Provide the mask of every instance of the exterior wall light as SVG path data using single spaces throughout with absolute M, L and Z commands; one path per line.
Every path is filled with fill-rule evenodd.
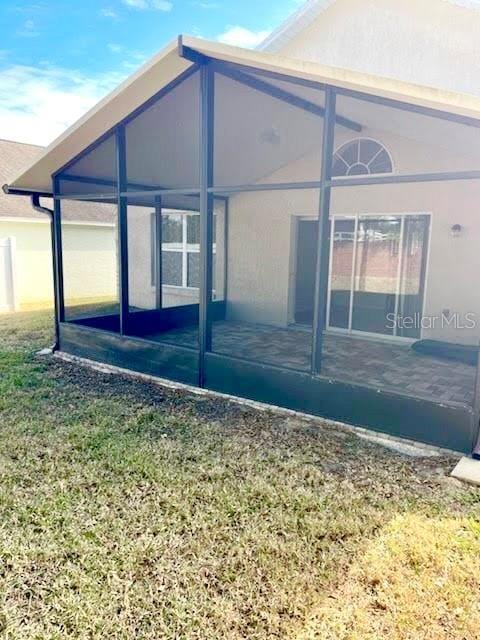
M 451 233 L 452 237 L 456 238 L 459 237 L 462 233 L 464 229 L 462 225 L 458 224 L 454 224 L 451 228 Z

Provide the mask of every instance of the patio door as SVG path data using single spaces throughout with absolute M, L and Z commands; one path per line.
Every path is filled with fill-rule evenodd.
M 334 217 L 332 221 L 329 295 L 327 316 L 329 328 L 351 332 L 415 339 L 420 338 L 420 320 L 423 308 L 429 229 L 429 215 L 396 215 L 392 216 L 368 216 Z M 408 322 L 397 322 L 395 318 L 408 318 Z
M 327 308 L 327 328 L 339 331 L 415 339 L 420 337 L 419 321 L 423 308 L 429 229 L 429 216 L 425 214 L 416 215 L 407 214 L 391 216 L 338 216 L 332 218 L 330 236 L 330 266 Z M 317 220 L 301 219 L 298 226 L 295 294 L 295 322 L 312 325 L 313 320 L 315 272 L 317 251 Z M 412 318 L 414 322 L 405 323 L 408 327 L 393 321 L 398 316 Z
M 318 220 L 303 219 L 298 222 L 297 235 L 296 268 L 295 291 L 295 322 L 300 324 L 313 325 L 314 305 L 315 275 L 316 268 L 318 239 Z

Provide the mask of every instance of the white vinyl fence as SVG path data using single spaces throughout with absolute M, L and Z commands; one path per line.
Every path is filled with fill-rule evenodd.
M 15 284 L 15 238 L 9 237 L 7 238 L 0 238 L 0 311 L 15 311 L 17 307 Z

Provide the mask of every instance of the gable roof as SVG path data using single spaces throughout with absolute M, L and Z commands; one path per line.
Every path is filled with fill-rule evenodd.
M 41 146 L 0 139 L 0 184 L 6 184 L 13 176 L 17 175 L 40 158 L 44 150 Z M 30 198 L 21 196 L 13 197 L 7 196 L 0 188 L 0 220 L 10 218 L 25 219 L 39 221 L 47 221 L 47 217 L 35 211 L 31 205 Z M 112 215 L 104 205 L 89 202 L 89 206 L 82 207 L 81 215 L 77 212 L 66 211 L 64 217 L 67 222 L 103 223 L 112 223 Z M 51 201 L 45 204 L 48 208 L 52 207 Z
M 280 51 L 288 42 L 311 25 L 315 19 L 333 5 L 338 0 L 308 0 L 302 6 L 274 30 L 257 48 L 259 51 L 267 51 L 273 53 Z M 480 0 L 439 0 L 456 6 L 468 9 L 476 10 L 480 10 Z
M 191 37 L 184 37 L 179 41 L 172 42 L 56 139 L 23 173 L 17 175 L 9 185 L 12 190 L 30 192 L 51 193 L 51 176 L 140 107 L 196 64 L 188 58 L 207 57 L 214 60 L 242 66 L 244 70 L 249 68 L 279 74 L 286 78 L 290 77 L 384 98 L 480 121 L 480 98 L 474 96 L 421 86 L 401 81 L 262 52 L 249 50 Z M 189 50 L 190 56 L 182 57 L 183 48 Z

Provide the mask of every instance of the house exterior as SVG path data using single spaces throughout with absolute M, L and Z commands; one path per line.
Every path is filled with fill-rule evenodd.
M 0 191 L 0 311 L 11 311 L 53 305 L 52 248 L 49 216 L 36 212 L 32 207 L 29 197 L 10 198 Z M 77 273 L 76 264 L 88 265 L 89 273 L 78 278 L 71 295 L 85 303 L 97 298 L 112 298 L 116 296 L 116 289 L 112 275 L 116 272 L 116 231 L 114 218 L 100 206 L 92 204 L 89 211 L 83 210 L 80 217 L 73 211 L 65 213 L 65 245 L 71 253 L 72 272 Z M 43 151 L 41 147 L 0 139 L 0 179 L 3 185 L 13 175 L 38 158 Z M 52 207 L 52 201 L 45 199 L 45 207 Z
M 480 6 L 476 0 L 341 0 L 308 0 L 291 17 L 272 32 L 259 48 L 263 51 L 413 83 L 463 93 L 480 95 L 479 73 L 475 62 L 480 56 L 478 34 L 480 30 Z
M 467 0 L 425 0 L 421 2 L 388 0 L 309 0 L 259 46 L 259 50 L 286 56 L 451 91 L 480 95 L 480 74 L 472 61 L 480 58 L 480 3 Z M 405 212 L 413 213 L 423 211 L 431 218 L 424 250 L 428 255 L 423 284 L 423 314 L 433 321 L 425 323 L 419 337 L 476 344 L 479 339 L 477 329 L 466 330 L 443 325 L 433 319 L 458 312 L 462 317 L 480 312 L 479 301 L 472 293 L 476 287 L 476 273 L 480 262 L 469 250 L 466 235 L 480 229 L 473 198 L 471 206 L 460 206 L 456 214 L 462 230 L 455 242 L 451 242 L 450 203 L 460 195 L 454 185 L 449 195 L 446 185 L 435 203 L 422 186 L 410 186 L 403 199 Z M 403 173 L 413 170 L 428 170 L 433 167 L 432 156 L 438 169 L 452 164 L 451 154 L 445 153 L 439 140 L 427 145 L 414 144 L 408 135 L 399 136 L 374 124 L 357 137 L 346 131 L 336 138 L 336 150 L 357 139 L 373 140 L 381 144 L 390 155 L 393 171 Z M 356 203 L 357 214 L 394 213 L 398 204 L 390 201 L 391 190 L 378 188 L 369 193 L 363 192 L 361 201 Z M 282 316 L 292 322 L 295 312 L 288 300 L 288 292 L 275 292 L 276 305 L 283 299 Z M 342 203 L 339 196 L 336 200 L 334 214 L 353 212 L 351 202 Z M 464 256 L 469 253 L 468 263 L 476 266 L 466 273 L 460 255 Z M 289 233 L 284 246 L 274 250 L 287 252 L 286 243 L 293 239 Z M 469 200 L 475 194 L 467 195 L 468 184 L 461 197 Z M 446 288 L 454 294 L 445 299 Z M 454 161 L 461 168 L 463 160 L 459 158 Z M 312 157 L 308 162 L 316 164 Z
M 480 302 L 475 290 L 480 263 L 475 241 L 480 190 L 480 99 L 475 96 L 259 51 L 253 52 L 190 38 L 181 38 L 159 54 L 56 141 L 5 189 L 10 193 L 53 195 L 58 347 L 65 352 L 170 379 L 341 420 L 467 452 L 476 446 L 480 414 L 478 362 Z M 99 206 L 107 207 L 118 222 L 118 274 L 110 274 L 117 298 L 85 306 L 73 295 L 77 280 L 87 281 L 85 264 L 75 264 L 65 243 L 68 214 Z

